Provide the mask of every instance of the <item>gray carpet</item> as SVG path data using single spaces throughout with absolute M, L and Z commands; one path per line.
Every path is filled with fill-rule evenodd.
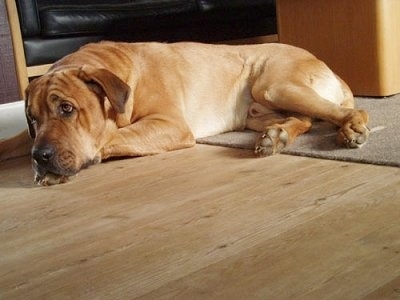
M 313 128 L 307 133 L 297 138 L 295 142 L 286 148 L 282 153 L 287 154 L 311 157 L 345 161 L 394 166 L 400 167 L 400 136 L 399 132 L 400 124 L 400 93 L 394 96 L 383 98 L 366 98 L 356 97 L 356 103 L 357 107 L 362 108 L 368 111 L 370 115 L 369 127 L 371 131 L 368 143 L 360 149 L 344 149 L 337 146 L 335 142 L 336 128 L 328 123 L 320 121 L 314 123 Z M 231 132 L 196 140 L 198 143 L 248 149 L 254 149 L 255 141 L 259 133 L 251 131 L 246 131 L 242 132 Z

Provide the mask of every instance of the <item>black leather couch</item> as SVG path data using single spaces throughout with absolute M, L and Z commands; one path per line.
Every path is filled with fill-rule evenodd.
M 257 36 L 276 34 L 277 30 L 276 21 L 275 0 L 16 0 L 19 15 L 26 61 L 28 66 L 52 63 L 63 56 L 76 50 L 85 43 L 106 39 L 113 40 L 134 42 L 139 41 L 154 41 L 169 42 L 185 40 L 207 42 L 213 42 Z

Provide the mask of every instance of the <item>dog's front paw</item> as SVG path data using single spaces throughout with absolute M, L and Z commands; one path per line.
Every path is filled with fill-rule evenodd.
M 0 140 L 0 162 L 3 161 L 5 161 L 8 157 L 5 146 L 3 140 Z
M 368 116 L 366 112 L 360 110 L 355 112 L 347 122 L 339 129 L 336 140 L 339 145 L 349 148 L 359 148 L 363 146 L 367 141 L 369 134 L 369 130 L 366 124 L 368 120 Z
M 11 147 L 14 145 L 8 143 L 7 140 L 3 139 L 1 140 L 0 141 L 0 162 L 3 161 L 5 161 L 16 156 L 13 154 L 17 151 Z
M 277 127 L 270 127 L 262 134 L 256 143 L 255 148 L 255 155 L 262 157 L 276 154 L 281 152 L 282 149 L 287 145 L 289 137 L 287 131 L 281 128 Z

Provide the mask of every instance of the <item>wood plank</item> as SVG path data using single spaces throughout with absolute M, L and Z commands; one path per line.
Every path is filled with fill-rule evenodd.
M 11 37 L 13 49 L 16 74 L 17 78 L 17 82 L 19 90 L 19 98 L 13 101 L 21 100 L 25 98 L 25 90 L 28 85 L 28 76 L 23 43 L 20 26 L 18 13 L 15 1 L 13 0 L 5 0 L 10 29 L 11 33 Z
M 27 71 L 28 77 L 35 77 L 40 76 L 46 73 L 52 65 L 53 64 L 45 64 L 43 65 L 31 66 L 27 68 Z
M 149 157 L 113 161 L 87 169 L 69 183 L 52 187 L 33 187 L 28 157 L 0 164 L 0 298 L 15 299 L 71 298 L 76 299 L 160 298 L 187 299 L 241 299 L 354 298 L 370 295 L 398 278 L 400 242 L 398 235 L 400 211 L 399 196 L 400 173 L 398 168 L 384 167 L 280 155 L 263 159 L 255 159 L 250 151 L 199 145 L 193 148 Z
M 248 44 L 252 44 L 271 43 L 275 43 L 279 42 L 279 39 L 277 34 L 274 34 L 272 35 L 258 36 L 247 38 L 242 39 L 228 40 L 220 42 L 222 44 L 241 45 Z

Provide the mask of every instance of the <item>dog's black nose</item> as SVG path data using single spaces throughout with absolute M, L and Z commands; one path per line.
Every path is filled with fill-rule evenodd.
M 34 147 L 32 151 L 32 156 L 35 161 L 40 164 L 45 164 L 49 162 L 52 158 L 53 157 L 55 152 L 53 147 L 46 145 L 47 146 L 38 147 Z

